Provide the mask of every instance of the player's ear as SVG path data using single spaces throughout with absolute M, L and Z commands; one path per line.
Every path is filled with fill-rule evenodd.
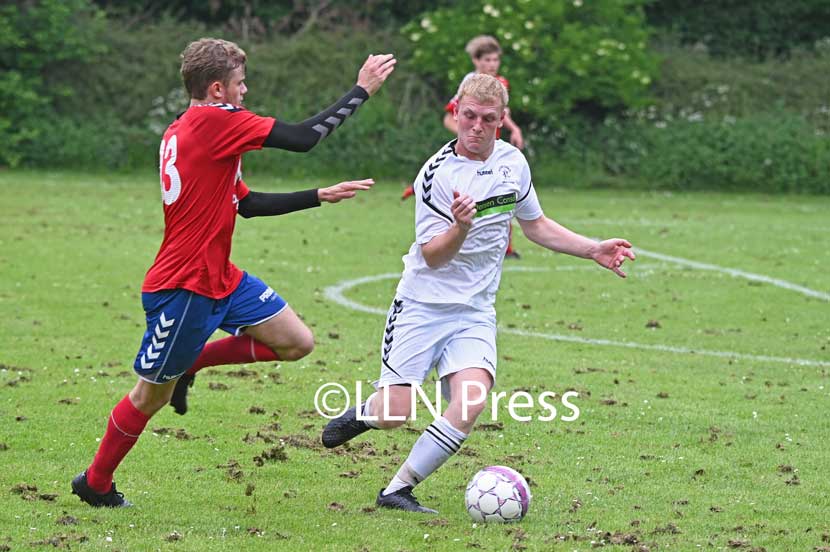
M 215 81 L 210 83 L 208 87 L 208 96 L 212 99 L 217 101 L 222 99 L 224 95 L 224 86 L 221 81 Z

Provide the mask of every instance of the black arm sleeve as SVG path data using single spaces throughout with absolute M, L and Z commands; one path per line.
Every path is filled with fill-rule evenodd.
M 362 87 L 355 85 L 350 91 L 327 109 L 308 119 L 298 124 L 290 124 L 277 121 L 263 143 L 263 147 L 278 148 L 298 152 L 307 152 L 336 129 L 342 123 L 349 117 L 354 114 L 358 107 L 368 99 L 369 95 Z
M 282 215 L 292 212 L 320 206 L 317 188 L 303 191 L 288 193 L 262 193 L 252 191 L 238 203 L 238 213 L 245 218 L 260 216 Z

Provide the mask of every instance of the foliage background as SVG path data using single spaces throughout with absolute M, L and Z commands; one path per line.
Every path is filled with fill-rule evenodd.
M 827 4 L 818 0 L 753 2 L 691 2 L 687 0 L 510 0 L 491 4 L 482 0 L 397 2 L 385 0 L 331 2 L 327 0 L 198 2 L 179 0 L 166 3 L 76 0 L 15 0 L 0 7 L 0 165 L 81 169 L 86 171 L 143 170 L 156 165 L 158 135 L 187 104 L 178 75 L 179 52 L 195 37 L 217 35 L 238 41 L 249 53 L 247 106 L 255 111 L 295 122 L 316 112 L 349 88 L 363 59 L 371 52 L 392 51 L 400 61 L 387 86 L 342 130 L 306 156 L 274 151 L 246 157 L 246 168 L 282 176 L 348 178 L 366 176 L 410 179 L 425 158 L 449 138 L 441 123 L 442 107 L 471 66 L 463 50 L 468 39 L 483 32 L 496 35 L 504 47 L 502 73 L 511 80 L 511 110 L 529 142 L 528 155 L 539 185 L 681 189 L 714 189 L 828 193 L 830 86 L 824 77 L 830 56 Z

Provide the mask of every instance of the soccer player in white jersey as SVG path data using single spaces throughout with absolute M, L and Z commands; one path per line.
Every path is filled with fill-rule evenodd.
M 442 416 L 431 423 L 417 441 L 399 471 L 377 497 L 378 506 L 435 514 L 434 510 L 421 506 L 411 491 L 463 446 L 485 404 L 484 397 L 495 383 L 497 366 L 495 303 L 511 221 L 514 215 L 527 238 L 548 249 L 595 261 L 623 278 L 622 265 L 626 259 L 635 260 L 630 243 L 622 238 L 597 242 L 568 230 L 544 215 L 532 184 L 529 167 L 523 154 L 515 147 L 494 137 L 503 123 L 508 102 L 507 89 L 494 77 L 479 73 L 466 80 L 459 93 L 457 137 L 429 159 L 416 179 L 416 239 L 404 259 L 405 268 L 387 318 L 382 344 L 382 368 L 376 391 L 360 406 L 331 421 L 323 431 L 322 440 L 325 447 L 335 447 L 370 429 L 391 429 L 405 423 L 401 418 L 411 414 L 411 386 L 422 384 L 434 366 L 450 401 Z M 366 416 L 378 417 L 374 420 L 358 419 L 357 408 Z M 466 416 L 461 394 L 466 387 Z

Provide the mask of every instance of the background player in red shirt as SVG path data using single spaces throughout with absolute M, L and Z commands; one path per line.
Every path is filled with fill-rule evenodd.
M 107 428 L 91 466 L 72 480 L 72 492 L 92 506 L 122 507 L 131 505 L 116 488 L 111 476 L 137 440 L 150 418 L 170 400 L 178 379 L 192 367 L 263 360 L 296 360 L 310 353 L 314 345 L 313 334 L 288 305 L 271 287 L 252 275 L 239 270 L 230 260 L 231 240 L 237 213 L 245 217 L 277 215 L 347 199 L 374 184 L 372 180 L 344 182 L 331 187 L 284 194 L 250 192 L 242 179 L 241 159 L 244 152 L 269 147 L 306 152 L 330 134 L 381 86 L 397 63 L 393 55 L 370 55 L 358 73 L 357 84 L 331 107 L 299 124 L 287 124 L 253 114 L 241 106 L 247 90 L 245 79 L 246 53 L 234 43 L 208 38 L 190 43 L 182 55 L 181 75 L 191 99 L 190 107 L 165 131 L 160 148 L 160 175 L 165 224 L 164 239 L 142 286 L 142 300 L 148 325 L 134 363 L 138 384 L 112 409 Z M 218 327 L 233 335 L 204 346 L 210 336 Z
M 500 66 L 501 47 L 494 37 L 487 35 L 480 35 L 470 40 L 464 50 L 469 54 L 475 70 L 464 77 L 461 84 L 472 75 L 479 73 L 486 74 L 496 77 L 505 87 L 509 91 L 510 85 L 506 78 L 498 74 Z M 517 124 L 513 121 L 507 107 L 503 125 L 510 133 L 509 139 L 511 144 L 520 149 L 524 149 L 524 142 L 522 133 Z M 458 127 L 457 121 L 454 115 L 458 105 L 458 91 L 445 107 L 444 125 L 453 135 L 457 135 Z M 501 128 L 497 129 L 496 139 L 500 138 Z
M 497 78 L 509 92 L 509 81 L 498 73 L 500 66 L 501 47 L 494 37 L 487 35 L 479 35 L 470 40 L 465 48 L 475 68 L 474 72 L 468 73 L 462 80 L 458 90 L 470 76 L 478 73 L 487 74 Z M 457 135 L 458 128 L 456 111 L 457 112 L 459 94 L 456 92 L 452 99 L 444 106 L 445 113 L 443 121 L 444 125 L 453 135 Z M 510 109 L 506 107 L 503 125 L 510 133 L 509 139 L 511 144 L 520 149 L 524 149 L 525 144 L 521 130 L 510 116 Z M 512 242 L 512 225 L 506 254 L 508 258 L 519 258 L 519 254 L 514 250 Z M 406 199 L 414 194 L 414 187 L 410 184 L 404 191 L 401 199 Z M 500 138 L 501 126 L 496 131 L 496 139 Z

